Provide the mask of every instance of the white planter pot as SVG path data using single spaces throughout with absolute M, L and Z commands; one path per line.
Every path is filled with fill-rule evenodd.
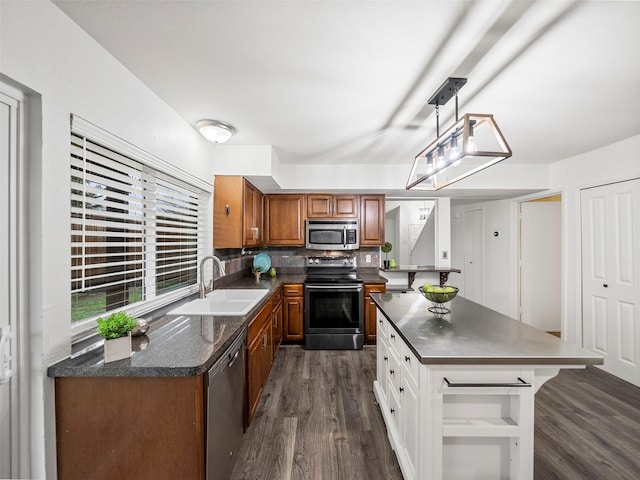
M 131 336 L 130 334 L 125 337 L 109 340 L 105 340 L 104 345 L 104 362 L 107 363 L 131 357 Z

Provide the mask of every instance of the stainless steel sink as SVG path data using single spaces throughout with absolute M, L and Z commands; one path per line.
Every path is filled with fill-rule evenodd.
M 196 299 L 180 306 L 175 309 L 168 312 L 169 315 L 216 315 L 239 316 L 245 315 L 268 294 L 269 290 L 265 289 L 219 289 L 211 292 L 203 299 Z

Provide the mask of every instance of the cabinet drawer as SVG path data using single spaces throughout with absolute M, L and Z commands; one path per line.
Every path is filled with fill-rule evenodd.
M 284 294 L 286 297 L 297 296 L 302 296 L 303 294 L 303 285 L 301 284 L 285 284 L 284 287 Z
M 368 284 L 366 285 L 365 286 L 364 293 L 365 297 L 369 296 L 374 293 L 385 293 L 386 289 L 384 284 Z
M 384 316 L 378 311 L 377 320 L 377 324 L 376 329 L 377 333 L 377 337 L 382 339 L 387 340 L 389 327 L 388 322 Z
M 409 375 L 416 386 L 419 385 L 419 377 L 420 363 L 418 359 L 406 344 L 402 342 L 400 350 L 400 360 L 403 366 L 404 372 Z
M 271 298 L 273 305 L 274 308 L 278 306 L 276 305 L 282 300 L 283 296 L 283 287 L 281 286 L 274 291 Z
M 251 345 L 256 338 L 260 335 L 261 331 L 266 323 L 270 322 L 272 309 L 272 304 L 269 300 L 263 307 L 260 311 L 250 322 L 248 328 L 247 345 Z
M 404 343 L 398 332 L 389 324 L 388 331 L 387 340 L 390 350 L 394 352 L 396 356 L 400 358 L 401 353 L 400 351 L 401 347 Z
M 402 385 L 402 365 L 400 360 L 397 356 L 393 351 L 388 351 L 388 371 L 390 386 L 389 384 L 390 389 L 394 390 L 398 395 L 399 390 Z

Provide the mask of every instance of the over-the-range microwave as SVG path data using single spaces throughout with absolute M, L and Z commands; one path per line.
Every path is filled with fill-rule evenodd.
M 358 219 L 332 220 L 306 220 L 306 248 L 310 249 L 325 250 L 353 250 L 359 248 L 359 228 Z

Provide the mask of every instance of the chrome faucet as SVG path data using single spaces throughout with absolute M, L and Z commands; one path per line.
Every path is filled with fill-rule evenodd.
M 200 279 L 199 294 L 199 298 L 205 298 L 207 293 L 207 286 L 205 286 L 204 275 L 203 268 L 206 261 L 210 259 L 214 261 L 218 268 L 219 276 L 225 276 L 225 270 L 224 266 L 218 257 L 214 255 L 208 255 L 203 258 L 200 263 Z M 215 273 L 214 276 L 209 284 L 210 290 L 213 291 L 214 285 Z

